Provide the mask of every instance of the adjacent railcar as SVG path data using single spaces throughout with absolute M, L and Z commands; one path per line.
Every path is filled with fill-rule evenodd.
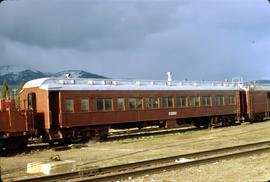
M 20 95 L 22 109 L 27 110 L 32 110 L 35 114 L 35 122 L 33 127 L 45 140 L 50 141 L 61 139 L 68 139 L 72 141 L 76 141 L 96 136 L 101 137 L 106 137 L 109 128 L 116 128 L 141 127 L 153 125 L 169 128 L 173 128 L 183 123 L 192 123 L 199 127 L 213 126 L 231 124 L 247 115 L 240 110 L 244 105 L 240 102 L 245 99 L 245 92 L 240 88 L 239 84 L 224 82 L 193 82 L 151 81 L 106 80 L 72 79 L 47 78 L 30 81 L 26 83 Z
M 246 100 L 244 104 L 246 105 L 245 110 L 246 108 L 245 115 L 245 120 L 248 121 L 252 122 L 257 121 L 263 121 L 264 119 L 269 117 L 270 109 L 270 86 L 264 85 L 254 84 L 250 84 L 246 86 Z
M 1 99 L 0 102 L 0 150 L 3 148 L 7 148 L 12 149 L 20 147 L 25 147 L 31 134 L 31 130 L 33 127 L 34 120 L 33 113 L 30 111 L 18 111 L 15 107 L 15 101 L 13 100 L 7 100 Z

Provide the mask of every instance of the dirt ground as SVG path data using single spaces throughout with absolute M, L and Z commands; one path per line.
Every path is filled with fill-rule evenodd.
M 75 160 L 78 168 L 99 167 L 151 159 L 205 150 L 254 142 L 270 140 L 270 121 L 252 124 L 243 124 L 239 126 L 233 126 L 229 127 L 185 132 L 174 134 L 170 134 L 159 136 L 148 137 L 137 139 L 131 139 L 120 141 L 101 143 L 89 143 L 88 146 L 82 148 L 56 152 L 51 149 L 39 151 L 34 151 L 28 154 L 24 153 L 14 156 L 1 158 L 2 178 L 6 181 L 12 177 L 23 175 L 26 173 L 26 169 L 27 163 L 44 161 L 55 155 L 59 155 L 62 160 Z M 163 182 L 186 181 L 266 181 L 270 180 L 270 153 L 264 153 L 259 155 L 217 162 L 212 164 L 208 164 L 172 171 L 166 171 L 160 174 L 148 175 L 139 178 L 126 180 L 126 181 L 143 182 Z

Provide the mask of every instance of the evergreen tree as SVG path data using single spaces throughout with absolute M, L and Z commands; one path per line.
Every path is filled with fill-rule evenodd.
M 19 84 L 18 89 L 16 93 L 15 99 L 16 107 L 16 108 L 20 109 L 20 95 L 19 94 L 23 87 L 24 83 L 23 82 Z
M 8 99 L 10 95 L 10 91 L 9 88 L 8 83 L 5 79 L 2 86 L 1 95 L 2 93 L 2 98 Z

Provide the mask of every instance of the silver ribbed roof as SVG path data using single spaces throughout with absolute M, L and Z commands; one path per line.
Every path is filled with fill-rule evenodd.
M 223 82 L 215 81 L 179 81 L 145 80 L 140 80 L 108 79 L 95 79 L 77 78 L 73 79 L 69 78 L 43 78 L 39 79 L 33 80 L 26 83 L 23 88 L 30 88 L 37 87 L 41 89 L 48 90 L 236 90 L 243 87 L 243 84 L 224 81 Z

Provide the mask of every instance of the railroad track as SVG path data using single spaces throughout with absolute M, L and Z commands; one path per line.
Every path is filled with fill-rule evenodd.
M 154 128 L 156 129 L 140 130 L 136 130 L 128 132 L 111 132 L 107 139 L 104 140 L 104 142 L 116 141 L 121 140 L 131 139 L 144 137 L 161 135 L 168 134 L 175 134 L 180 132 L 184 132 L 201 130 L 203 128 L 192 127 L 194 126 L 191 126 L 187 127 L 170 129 L 160 129 Z
M 119 141 L 123 140 L 140 138 L 152 136 L 162 135 L 169 134 L 175 134 L 180 132 L 184 133 L 184 132 L 201 130 L 200 128 L 194 127 L 190 126 L 192 127 L 177 128 L 171 129 L 164 129 L 152 128 L 144 130 L 135 130 L 127 131 L 115 132 L 111 132 L 107 139 L 100 141 L 101 142 L 108 142 Z M 47 150 L 51 149 L 56 151 L 63 150 L 67 150 L 81 146 L 86 147 L 86 144 L 63 145 L 51 145 L 51 146 L 47 143 L 38 142 L 34 142 L 30 144 L 29 143 L 27 147 L 19 150 L 13 151 L 15 150 L 9 151 L 0 151 L 0 157 L 3 157 L 14 156 L 18 154 L 27 154 L 32 152 L 33 151 L 38 151 Z
M 81 181 L 112 181 L 130 178 L 131 177 L 133 178 L 147 174 L 160 173 L 160 172 L 198 165 L 207 163 L 211 163 L 220 160 L 230 159 L 248 155 L 251 155 L 265 152 L 270 150 L 270 141 L 263 141 L 265 142 L 254 143 L 211 150 L 193 153 L 174 156 L 132 163 L 120 165 L 101 168 L 83 169 L 78 170 L 73 172 L 54 175 L 40 177 L 36 178 L 21 179 L 13 180 L 16 181 L 24 182 L 41 181 Z

